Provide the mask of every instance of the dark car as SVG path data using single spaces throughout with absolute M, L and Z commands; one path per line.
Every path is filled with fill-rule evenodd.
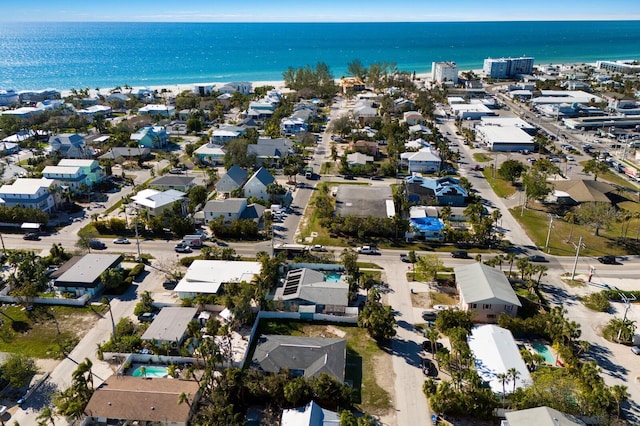
M 141 322 L 152 322 L 156 317 L 156 315 L 150 312 L 146 312 L 138 316 L 138 320 Z
M 606 255 L 604 256 L 598 257 L 597 259 L 600 263 L 607 264 L 615 264 L 617 263 L 616 256 L 610 255 Z
M 423 320 L 428 321 L 435 321 L 437 317 L 437 312 L 430 310 L 424 310 L 421 315 Z
M 346 180 L 353 180 L 356 178 L 352 175 L 345 175 L 344 178 Z
M 545 262 L 549 261 L 543 256 L 539 255 L 531 255 L 533 256 L 529 256 L 528 259 L 531 262 Z
M 106 244 L 98 240 L 91 240 L 89 244 L 90 248 L 99 250 L 106 249 Z
M 453 258 L 456 258 L 467 259 L 469 256 L 467 251 L 465 250 L 456 250 L 450 253 Z
M 434 348 L 429 340 L 424 340 L 426 341 L 423 341 L 421 346 L 423 351 L 428 352 L 432 352 Z M 435 342 L 435 347 L 436 351 L 440 351 L 444 346 L 443 344 L 439 342 Z
M 421 367 L 424 374 L 428 376 L 436 377 L 438 376 L 438 372 L 437 368 L 434 363 L 430 360 L 426 358 L 421 358 Z
M 178 283 L 176 280 L 172 280 L 168 279 L 170 280 L 165 280 L 163 283 L 163 288 L 172 290 L 173 289 L 175 288 Z
M 401 261 L 405 263 L 410 263 L 410 259 L 408 255 L 406 254 L 401 254 L 400 257 Z
M 25 240 L 32 240 L 37 241 L 41 239 L 37 233 L 28 233 L 23 236 L 24 241 Z

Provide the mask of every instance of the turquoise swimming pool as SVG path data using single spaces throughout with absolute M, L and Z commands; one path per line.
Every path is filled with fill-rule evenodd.
M 531 345 L 537 353 L 543 356 L 546 362 L 551 365 L 555 365 L 556 361 L 554 356 L 549 346 L 545 344 L 537 343 L 535 343 Z
M 327 272 L 324 274 L 326 282 L 340 282 L 342 279 L 342 273 L 336 272 Z
M 164 378 L 168 377 L 167 367 L 161 366 L 140 366 L 134 369 L 131 376 L 136 377 L 145 377 L 160 378 Z

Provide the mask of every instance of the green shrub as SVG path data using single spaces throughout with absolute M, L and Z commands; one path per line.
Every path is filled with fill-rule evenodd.
M 582 298 L 582 303 L 588 308 L 595 311 L 600 312 L 609 312 L 611 307 L 610 303 L 604 292 L 599 292 L 590 294 Z
M 188 267 L 196 260 L 200 259 L 200 256 L 186 256 L 188 257 L 184 257 L 180 258 L 180 264 L 183 266 Z
M 139 276 L 145 269 L 145 265 L 141 263 L 140 263 L 131 269 L 128 275 L 130 277 L 135 278 Z

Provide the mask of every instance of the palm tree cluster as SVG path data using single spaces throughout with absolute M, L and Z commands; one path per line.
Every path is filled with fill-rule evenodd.
M 93 375 L 92 370 L 92 362 L 87 357 L 83 362 L 79 363 L 72 375 L 72 382 L 70 387 L 64 391 L 60 392 L 54 399 L 57 410 L 60 414 L 75 419 L 80 419 L 84 414 L 84 409 L 91 397 L 94 391 Z

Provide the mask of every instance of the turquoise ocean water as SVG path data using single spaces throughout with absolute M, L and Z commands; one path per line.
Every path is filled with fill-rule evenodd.
M 587 21 L 553 22 L 402 23 L 229 23 L 3 23 L 0 27 L 0 88 L 18 90 L 52 88 L 63 90 L 73 88 L 104 88 L 127 85 L 138 86 L 219 81 L 255 80 L 281 80 L 283 71 L 290 66 L 297 67 L 322 61 L 328 64 L 336 78 L 345 75 L 348 62 L 358 58 L 365 65 L 377 62 L 394 62 L 402 71 L 429 72 L 433 61 L 455 61 L 461 70 L 482 68 L 483 58 L 526 55 L 535 57 L 536 63 L 594 62 L 601 59 L 640 59 L 640 21 Z

